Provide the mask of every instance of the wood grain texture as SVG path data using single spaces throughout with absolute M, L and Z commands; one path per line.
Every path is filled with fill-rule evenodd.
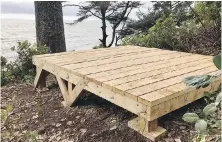
M 113 103 L 134 113 L 147 120 L 151 121 L 163 115 L 181 107 L 198 99 L 203 96 L 203 91 L 215 90 L 221 80 L 216 80 L 212 84 L 210 88 L 205 88 L 201 90 L 191 89 L 183 83 L 183 79 L 189 76 L 214 73 L 219 70 L 213 64 L 211 56 L 207 56 L 188 53 L 151 48 L 132 46 L 91 50 L 69 52 L 52 54 L 38 55 L 33 57 L 33 62 L 37 67 L 37 74 L 35 83 L 43 79 L 39 77 L 38 69 L 42 69 L 57 76 L 58 81 L 60 85 L 61 90 L 65 96 L 72 94 L 74 98 L 67 98 L 70 100 L 74 101 L 83 88 Z M 62 80 L 68 81 L 68 85 L 65 86 Z M 75 90 L 74 85 L 78 85 Z M 183 100 L 187 97 L 188 101 Z

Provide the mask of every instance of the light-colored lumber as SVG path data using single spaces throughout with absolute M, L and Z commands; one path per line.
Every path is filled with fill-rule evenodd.
M 153 141 L 157 141 L 158 139 L 166 134 L 166 129 L 163 128 L 157 125 L 157 119 L 152 121 L 148 121 L 145 119 L 138 117 L 128 122 L 128 126 L 141 134 L 149 139 Z
M 122 68 L 100 72 L 88 75 L 87 74 L 87 78 L 102 78 L 108 76 L 117 74 L 131 71 L 140 70 L 144 70 L 148 68 L 155 69 L 157 65 L 158 66 L 169 66 L 174 65 L 181 64 L 189 62 L 193 62 L 198 61 L 203 59 L 207 59 L 212 60 L 212 57 L 196 55 L 188 56 L 180 56 L 175 58 L 171 58 L 170 61 L 170 62 L 167 60 L 161 60 L 156 62 L 150 63 L 150 62 L 133 66 L 126 67 Z
M 36 76 L 34 82 L 34 88 L 38 88 L 37 87 L 41 89 L 42 88 L 46 87 L 46 78 L 48 74 L 48 72 L 44 70 L 40 67 L 36 67 Z
M 134 89 L 128 90 L 125 92 L 132 94 L 136 96 L 140 96 L 146 93 L 154 91 L 168 86 L 173 85 L 175 84 L 183 81 L 183 79 L 189 76 L 196 75 L 200 75 L 209 73 L 217 70 L 215 66 L 211 66 L 208 68 L 209 67 L 204 68 L 191 72 L 184 74 L 182 74 L 182 75 L 167 79 L 153 83 L 139 87 Z
M 144 118 L 148 117 L 146 112 L 147 110 L 147 106 L 140 103 L 135 100 L 133 100 L 125 96 L 114 92 L 108 89 L 104 88 L 103 87 L 92 82 L 89 82 L 85 89 L 95 94 L 100 97 L 105 99 L 127 110 L 128 110 L 133 113 Z
M 199 65 L 200 63 L 207 64 L 209 63 L 212 64 L 209 60 L 210 59 L 204 59 L 200 61 L 202 62 L 187 62 L 182 64 L 177 62 L 171 62 L 171 64 L 163 64 L 154 66 L 149 68 L 149 67 L 141 69 L 134 70 L 117 74 L 112 75 L 98 78 L 96 79 L 102 82 L 104 82 L 104 84 L 107 84 L 111 86 L 116 86 L 122 84 L 131 82 L 137 80 L 141 80 L 141 79 L 156 75 L 161 75 L 161 74 L 170 72 L 182 69 Z
M 139 57 L 137 54 L 132 55 L 128 55 L 117 57 L 116 56 L 105 59 L 98 60 L 85 62 L 80 63 L 76 64 L 71 63 L 67 65 L 62 65 L 62 67 L 66 68 L 70 68 L 71 70 L 75 69 L 84 68 L 88 67 L 101 65 L 113 63 L 126 61 L 131 60 L 149 57 L 156 56 L 165 55 L 170 54 L 169 51 L 161 51 L 157 52 L 142 52 Z
M 150 63 L 152 62 L 156 62 L 161 60 L 165 60 L 178 57 L 183 56 L 185 55 L 181 53 L 173 53 L 169 56 L 161 56 L 161 58 L 158 56 L 149 57 L 145 58 L 146 57 L 139 59 L 131 60 L 120 62 L 114 63 L 103 65 L 102 65 L 91 67 L 80 69 L 75 69 L 72 71 L 79 72 L 80 74 L 87 75 L 99 72 L 104 72 L 104 71 L 116 69 L 121 68 L 132 66 L 139 65 L 150 62 Z
M 204 91 L 215 91 L 221 82 L 220 77 L 219 77 L 211 84 L 208 87 L 199 89 L 187 87 L 183 82 L 184 77 L 207 74 L 215 74 L 218 70 L 213 64 L 211 56 L 200 55 L 175 51 L 171 51 L 153 48 L 148 48 L 129 46 L 127 47 L 123 47 L 104 49 L 80 51 L 76 51 L 67 53 L 62 53 L 39 55 L 33 57 L 33 65 L 35 63 L 37 72 L 35 82 L 34 81 L 35 86 L 44 85 L 47 73 L 51 73 L 55 75 L 62 93 L 65 101 L 62 103 L 66 106 L 71 106 L 75 102 L 82 91 L 84 89 L 121 107 L 137 115 L 139 117 L 128 123 L 129 127 L 137 131 L 151 140 L 156 140 L 166 132 L 166 130 L 158 126 L 157 119 L 162 116 L 168 113 L 203 97 Z
M 191 87 L 187 86 L 186 85 L 184 82 L 180 82 L 180 83 L 175 84 L 149 93 L 143 95 L 138 98 L 138 101 L 148 105 L 151 106 L 153 106 L 165 101 L 181 95 L 184 93 L 186 93 L 192 91 L 196 91 L 196 89 L 195 87 Z M 219 71 L 217 71 L 215 72 L 210 73 L 207 75 L 218 76 L 213 82 L 215 82 L 211 85 L 215 84 L 215 86 L 218 86 L 219 83 L 220 85 L 221 79 L 220 75 L 217 75 L 221 72 Z M 214 90 L 218 89 L 217 88 L 213 86 L 211 86 L 211 91 Z
M 63 97 L 66 103 L 66 106 L 71 106 L 76 100 L 79 96 L 82 91 L 88 83 L 89 82 L 83 79 L 80 79 L 76 85 L 75 86 L 73 90 L 72 86 L 72 83 L 68 82 L 68 88 L 67 86 L 64 79 L 63 79 L 58 76 L 56 76 L 57 80 L 58 83 L 60 88 L 63 95 Z
M 152 106 L 153 107 L 148 108 L 148 120 L 153 120 L 162 116 L 170 112 L 182 107 L 203 97 L 204 96 L 204 92 L 207 91 L 211 92 L 216 91 L 221 83 L 220 79 L 217 79 L 217 80 L 208 86 L 209 87 L 203 88 L 197 89 L 197 90 L 194 88 L 187 92 L 180 92 L 177 94 L 182 94 L 175 97 L 173 97 L 173 98 L 156 105 Z

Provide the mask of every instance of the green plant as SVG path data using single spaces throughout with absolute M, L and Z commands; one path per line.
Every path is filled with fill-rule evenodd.
M 4 85 L 9 82 L 13 80 L 14 81 L 19 81 L 33 82 L 33 81 L 35 74 L 35 67 L 32 63 L 32 56 L 35 55 L 44 54 L 48 52 L 48 48 L 44 46 L 40 47 L 37 47 L 36 44 L 33 44 L 33 45 L 26 40 L 27 41 L 22 42 L 18 42 L 18 46 L 17 47 L 13 47 L 11 48 L 12 50 L 17 52 L 17 56 L 14 62 L 7 63 L 7 59 L 6 61 L 4 57 L 1 57 L 1 64 L 4 65 L 2 69 L 1 70 L 1 74 L 2 84 L 0 85 Z
M 210 123 L 212 127 L 212 123 L 211 123 L 215 112 L 219 109 L 219 104 L 221 103 L 222 99 L 222 93 L 219 93 L 216 98 L 215 102 L 213 103 L 211 103 L 204 107 L 204 108 L 201 115 L 199 117 L 198 114 L 194 113 L 195 112 L 191 113 L 186 113 L 184 114 L 182 119 L 186 122 L 193 124 L 195 124 L 195 128 L 198 132 L 202 133 L 206 132 L 207 128 L 207 127 Z
M 188 86 L 199 88 L 201 87 L 204 88 L 208 86 L 216 77 L 217 76 L 205 75 L 199 75 L 197 76 L 193 76 L 187 77 L 184 79 L 184 83 Z M 217 55 L 213 57 L 213 62 L 216 67 L 220 70 L 221 70 L 221 54 Z
M 40 136 L 36 131 L 27 131 L 25 134 L 25 142 L 38 142 L 38 140 Z
M 148 34 L 140 34 L 129 36 L 123 39 L 123 45 L 135 45 L 149 47 L 153 47 L 157 48 L 175 50 L 186 51 L 189 49 L 188 44 L 189 39 L 191 35 L 196 27 L 189 26 L 185 23 L 179 27 L 178 28 L 177 23 L 175 20 L 175 16 L 173 15 L 168 16 L 163 15 L 162 17 L 157 20 L 155 25 L 151 28 L 149 29 Z
M 3 126 L 7 120 L 9 115 L 10 115 L 13 110 L 13 106 L 9 104 L 9 105 L 6 106 L 6 109 L 1 109 L 1 123 L 3 123 Z
M 222 102 L 222 92 L 221 92 L 218 94 L 217 91 L 212 93 L 206 92 L 204 92 L 204 96 L 210 99 L 208 100 L 206 99 L 209 104 L 204 107 L 201 114 L 199 115 L 193 112 L 191 113 L 186 113 L 184 114 L 182 119 L 186 122 L 193 124 L 195 124 L 195 128 L 201 135 L 197 135 L 199 136 L 195 138 L 196 141 L 200 141 L 204 139 L 206 139 L 205 138 L 202 134 L 206 132 L 208 127 L 209 128 L 219 127 L 221 126 L 220 122 L 222 121 L 216 118 L 216 112 L 221 110 L 219 109 L 221 109 L 219 104 Z M 212 80 L 216 77 L 207 75 L 204 75 L 200 76 L 194 76 L 186 78 L 185 78 L 184 82 L 189 86 L 194 86 L 197 88 L 203 87 L 207 87 L 212 81 Z M 218 69 L 221 69 L 221 54 L 217 55 L 218 56 L 213 57 L 213 61 L 215 65 Z M 216 94 L 217 94 L 219 95 L 213 95 Z M 220 91 L 220 86 L 219 89 Z

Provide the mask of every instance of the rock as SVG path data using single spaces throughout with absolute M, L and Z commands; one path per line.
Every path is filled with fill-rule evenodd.
M 86 133 L 87 129 L 80 129 L 80 131 L 82 134 L 83 135 Z
M 61 124 L 59 123 L 57 123 L 56 126 L 57 127 L 61 126 Z
M 174 142 L 174 139 L 172 138 L 165 138 L 165 140 L 164 138 L 165 142 Z
M 34 119 L 38 118 L 38 115 L 36 115 L 31 118 Z
M 66 120 L 64 117 L 63 119 L 59 120 L 62 122 Z
M 110 128 L 110 130 L 114 130 L 117 129 L 117 126 L 114 126 Z
M 81 123 L 84 123 L 85 121 L 84 117 L 83 119 L 80 120 Z
M 79 119 L 80 117 L 81 116 L 76 116 L 76 119 Z
M 72 125 L 72 121 L 68 121 L 67 124 L 68 125 L 70 125 L 68 126 Z
M 42 126 L 38 128 L 38 133 L 40 134 L 44 134 L 45 132 L 45 128 L 46 127 Z
M 185 128 L 187 127 L 183 126 L 178 127 L 182 130 L 187 129 Z
M 69 133 L 71 132 L 71 128 L 68 128 L 64 130 L 65 134 L 66 132 Z
M 61 137 L 59 136 L 55 139 L 58 141 L 60 141 Z
M 180 138 L 177 138 L 173 140 L 176 142 L 182 142 Z
M 116 120 L 114 118 L 112 121 L 111 119 L 111 123 L 116 123 Z

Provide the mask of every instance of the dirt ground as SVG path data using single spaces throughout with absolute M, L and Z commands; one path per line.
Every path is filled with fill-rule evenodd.
M 150 142 L 149 140 L 127 126 L 128 121 L 136 117 L 135 115 L 95 95 L 85 91 L 82 92 L 81 96 L 72 108 L 64 108 L 61 103 L 63 100 L 59 88 L 55 86 L 44 92 L 40 93 L 34 90 L 33 86 L 25 84 L 12 84 L 6 86 L 1 89 L 1 107 L 2 109 L 6 108 L 9 104 L 13 106 L 13 110 L 9 115 L 7 121 L 1 126 L 2 141 L 22 142 L 27 141 L 71 142 Z M 159 119 L 160 126 L 166 128 L 168 132 L 166 136 L 159 141 L 164 142 L 183 142 L 190 141 L 192 136 L 194 133 L 194 127 L 182 121 L 182 115 L 189 110 L 195 109 L 197 112 L 200 108 L 200 104 L 203 104 L 204 100 L 200 100 L 171 113 Z

